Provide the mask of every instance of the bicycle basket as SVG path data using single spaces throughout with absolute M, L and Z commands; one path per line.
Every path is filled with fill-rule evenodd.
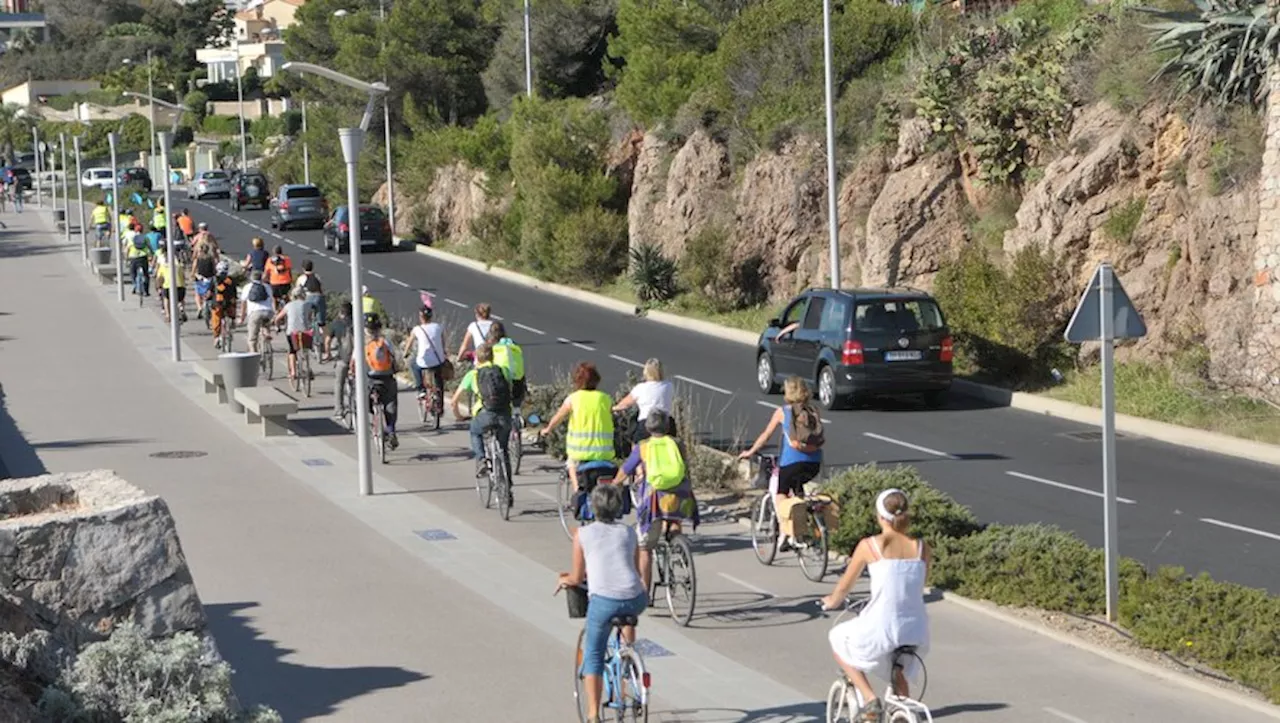
M 581 619 L 586 617 L 588 604 L 588 593 L 585 586 L 573 586 L 565 589 L 568 612 L 569 619 Z

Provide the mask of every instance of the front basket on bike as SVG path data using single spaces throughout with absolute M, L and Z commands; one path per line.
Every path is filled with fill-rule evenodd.
M 574 586 L 565 588 L 569 619 L 581 619 L 586 617 L 588 604 L 588 594 L 587 589 L 583 586 Z

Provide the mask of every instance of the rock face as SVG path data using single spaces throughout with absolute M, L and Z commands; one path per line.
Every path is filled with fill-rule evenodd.
M 20 637 L 36 630 L 49 632 L 57 643 L 73 650 L 106 637 L 117 622 L 132 620 L 151 636 L 165 636 L 181 631 L 204 632 L 206 619 L 180 545 L 174 522 L 164 502 L 135 488 L 107 470 L 0 481 L 0 629 Z
M 436 170 L 434 181 L 425 196 L 407 191 L 400 182 L 395 185 L 396 224 L 393 233 L 397 237 L 430 243 L 441 240 L 462 240 L 470 237 L 472 224 L 491 208 L 486 174 L 460 162 Z M 385 182 L 374 194 L 372 202 L 385 208 L 389 197 Z

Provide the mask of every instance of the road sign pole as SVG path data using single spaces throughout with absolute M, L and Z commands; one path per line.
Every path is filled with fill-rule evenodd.
M 1102 445 L 1104 501 L 1104 540 L 1106 579 L 1106 615 L 1109 622 L 1115 623 L 1117 618 L 1118 594 L 1117 483 L 1115 437 L 1114 342 L 1114 278 L 1112 266 L 1105 264 L 1100 269 L 1100 287 L 1099 291 L 1102 393 Z

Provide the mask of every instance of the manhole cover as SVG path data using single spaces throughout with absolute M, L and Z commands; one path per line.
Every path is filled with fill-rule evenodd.
M 1102 431 L 1081 431 L 1077 432 L 1064 433 L 1063 436 L 1080 441 L 1091 442 L 1097 442 L 1102 440 L 1103 436 Z M 1123 438 L 1126 436 L 1118 432 L 1114 435 L 1118 439 Z
M 190 450 L 179 450 L 177 451 L 169 451 L 152 453 L 149 456 L 153 458 L 164 459 L 184 459 L 197 458 L 207 456 L 206 452 Z

